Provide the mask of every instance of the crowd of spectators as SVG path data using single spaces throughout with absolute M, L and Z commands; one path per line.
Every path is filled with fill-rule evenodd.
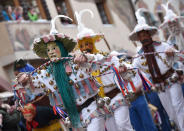
M 23 8 L 20 6 L 15 7 L 13 8 L 12 6 L 8 5 L 4 7 L 0 5 L 0 21 L 19 21 L 17 22 L 24 20 L 23 12 L 24 12 Z M 27 16 L 29 21 L 37 21 L 39 17 L 38 13 L 37 13 L 33 7 L 30 7 L 26 12 Z
M 8 92 L 6 95 L 6 92 L 0 92 L 0 131 L 32 131 L 32 129 L 36 129 L 48 131 L 52 131 L 51 129 L 55 130 L 56 129 L 61 130 L 60 117 L 59 115 L 54 113 L 53 109 L 49 105 L 48 98 L 46 95 L 42 95 L 42 97 L 39 97 L 39 99 L 35 101 L 30 101 L 26 103 L 22 103 L 19 97 L 18 99 L 18 96 L 20 95 L 16 95 L 12 92 Z M 27 63 L 28 62 L 21 59 L 14 62 L 14 73 L 16 77 L 17 75 L 17 81 L 21 81 L 23 85 L 28 82 L 23 79 L 22 80 L 23 74 L 23 72 L 30 72 L 34 70 L 35 68 L 31 65 Z M 25 83 L 22 82 L 25 81 Z

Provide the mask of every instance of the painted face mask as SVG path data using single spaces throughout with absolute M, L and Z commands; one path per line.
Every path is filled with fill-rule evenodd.
M 61 58 L 61 53 L 59 48 L 56 44 L 55 42 L 50 42 L 49 44 L 48 42 L 47 48 L 47 52 L 48 56 L 51 61 L 55 60 L 59 58 Z
M 84 40 L 85 41 L 81 42 L 80 46 L 80 50 L 83 52 L 93 53 L 93 41 L 91 40 L 86 40 L 88 39 Z

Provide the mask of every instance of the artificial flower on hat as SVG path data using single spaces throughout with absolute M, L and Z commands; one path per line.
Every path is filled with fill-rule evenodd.
M 146 22 L 144 17 L 140 15 L 142 13 L 140 12 L 144 10 L 143 8 L 139 8 L 136 12 L 135 14 L 137 19 L 137 24 L 132 32 L 130 33 L 129 38 L 130 40 L 135 41 L 139 41 L 138 36 L 138 34 L 139 32 L 144 30 L 147 31 L 152 35 L 156 34 L 157 32 L 157 28 L 153 26 L 149 26 Z
M 56 19 L 56 18 L 60 17 L 68 19 L 72 21 L 72 19 L 66 16 L 60 15 L 56 16 L 52 21 L 51 20 L 52 26 L 50 33 L 50 34 L 42 36 L 39 38 L 34 39 L 33 46 L 33 50 L 39 57 L 44 58 L 48 58 L 47 51 L 47 43 L 57 41 L 61 42 L 66 50 L 68 51 L 66 52 L 71 52 L 74 48 L 77 42 L 76 41 L 76 40 L 64 34 L 60 33 L 58 33 L 58 32 L 55 28 L 55 23 L 54 23 Z

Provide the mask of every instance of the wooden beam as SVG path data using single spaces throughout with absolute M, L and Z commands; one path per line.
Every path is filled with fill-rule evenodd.
M 13 0 L 15 5 L 15 7 L 20 6 L 20 4 L 18 0 Z
M 73 24 L 76 24 L 76 22 L 74 18 L 73 9 L 72 11 L 71 5 L 69 1 L 70 0 L 64 0 L 66 4 L 68 13 L 69 13 L 69 17 L 73 19 Z
M 36 0 L 38 6 L 42 19 L 47 19 L 45 12 L 45 11 L 42 5 L 41 0 Z
M 103 2 L 104 10 L 105 12 L 109 22 L 109 24 L 113 24 L 113 20 L 111 15 L 111 11 L 110 13 L 107 3 L 107 1 L 105 1 Z

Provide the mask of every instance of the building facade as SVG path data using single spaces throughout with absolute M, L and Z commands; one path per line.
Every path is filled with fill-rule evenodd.
M 100 32 L 104 33 L 105 37 L 111 48 L 111 50 L 123 51 L 127 51 L 134 55 L 135 51 L 135 47 L 128 38 L 130 31 L 131 26 L 127 26 L 128 22 L 126 19 L 125 23 L 119 16 L 116 6 L 112 5 L 112 1 L 108 0 L 54 0 L 2 0 L 1 6 L 5 7 L 6 5 L 10 5 L 15 7 L 22 6 L 24 13 L 23 13 L 25 21 L 18 22 L 16 21 L 5 22 L 0 22 L 0 58 L 0 77 L 11 84 L 15 77 L 13 73 L 13 63 L 16 59 L 20 59 L 20 58 L 28 60 L 33 66 L 37 67 L 45 61 L 40 59 L 35 55 L 31 49 L 34 38 L 38 37 L 45 34 L 48 34 L 50 30 L 50 20 L 59 14 L 70 16 L 74 21 L 71 23 L 65 20 L 56 20 L 56 26 L 59 32 L 61 32 L 74 38 L 76 38 L 78 32 L 75 18 L 74 13 L 75 11 L 79 11 L 86 8 L 92 10 L 94 14 L 94 18 L 92 18 L 86 13 L 82 18 L 83 23 L 89 28 L 93 29 L 96 32 Z M 30 7 L 34 7 L 34 8 L 39 15 L 40 19 L 35 22 L 28 21 L 27 12 Z M 109 52 L 109 51 L 104 41 L 102 41 L 96 44 L 97 48 L 100 50 Z M 131 19 L 132 23 L 136 23 Z M 125 15 L 127 10 L 124 10 Z

